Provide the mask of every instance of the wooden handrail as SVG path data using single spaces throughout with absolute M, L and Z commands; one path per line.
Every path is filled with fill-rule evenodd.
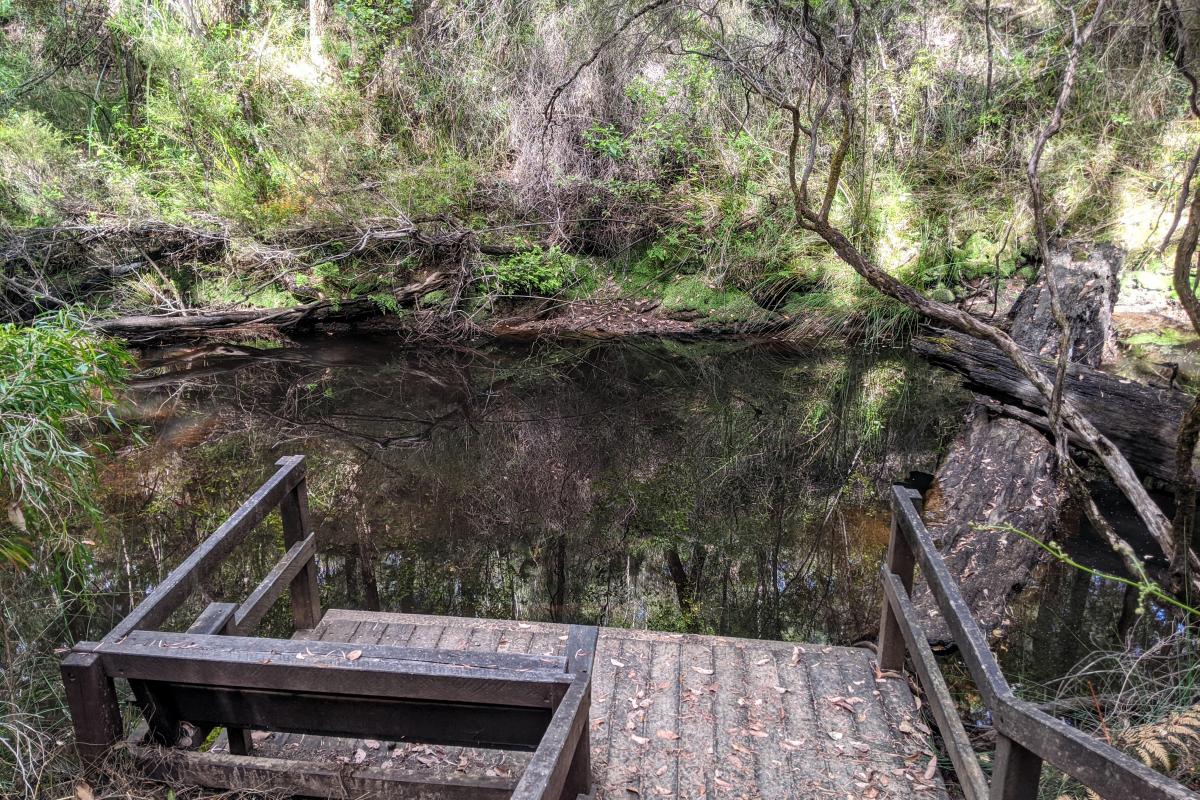
M 153 630 L 166 621 L 183 603 L 204 577 L 213 572 L 267 515 L 278 505 L 282 517 L 285 547 L 289 548 L 282 561 L 239 610 L 236 625 L 239 630 L 248 627 L 249 618 L 267 609 L 260 606 L 264 596 L 275 591 L 272 602 L 282 593 L 282 588 L 267 582 L 285 575 L 291 586 L 294 623 L 298 629 L 315 627 L 320 617 L 316 564 L 313 558 L 315 547 L 308 516 L 304 455 L 294 455 L 278 459 L 276 472 L 139 604 L 104 637 L 104 642 L 117 642 L 137 630 Z M 296 559 L 298 549 L 303 552 L 304 558 Z
M 1197 794 L 1118 750 L 1053 717 L 1015 696 L 921 518 L 919 492 L 897 485 L 892 492 L 893 524 L 886 563 L 882 566 L 885 595 L 878 648 L 880 671 L 901 671 L 906 652 L 912 655 L 914 666 L 965 793 L 970 799 L 1015 800 L 1036 797 L 1043 762 L 1048 763 L 1104 796 L 1124 800 L 1196 800 Z M 909 598 L 918 564 L 999 734 L 990 785 L 986 783 Z

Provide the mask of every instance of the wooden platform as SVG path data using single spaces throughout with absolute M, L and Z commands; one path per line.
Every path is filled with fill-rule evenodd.
M 592 759 L 597 798 L 945 798 L 940 775 L 929 770 L 932 748 L 907 681 L 894 678 L 876 679 L 873 655 L 864 649 L 602 628 L 594 673 L 592 721 Z M 329 610 L 315 629 L 298 633 L 296 638 L 535 654 L 564 655 L 565 625 L 338 610 Z M 253 736 L 256 755 L 316 759 L 337 763 L 435 774 L 466 773 L 504 777 L 519 775 L 529 754 L 256 732 Z

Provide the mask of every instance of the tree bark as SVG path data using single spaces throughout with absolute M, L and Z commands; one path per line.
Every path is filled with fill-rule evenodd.
M 1164 386 L 1157 386 L 1126 380 L 1077 362 L 1069 366 L 1064 387 L 1064 396 L 1081 410 L 1132 464 L 1139 476 L 1174 483 L 1176 479 L 1176 433 L 1193 400 L 1186 393 Z M 912 348 L 931 362 L 964 375 L 966 387 L 995 401 L 987 404 L 991 412 L 1018 420 L 1049 433 L 1049 421 L 1042 412 L 1038 392 L 996 347 L 956 332 L 939 330 L 926 333 L 913 341 Z M 1052 376 L 1055 368 L 1053 360 L 1033 358 L 1045 376 Z M 1072 436 L 1072 445 L 1087 452 L 1086 443 Z
M 1055 447 L 1042 431 L 1014 418 L 998 417 L 978 402 L 968 412 L 966 427 L 951 445 L 925 501 L 926 522 L 977 621 L 985 631 L 1001 629 L 1008 599 L 1025 584 L 1044 551 L 1019 536 L 975 529 L 972 525 L 1008 524 L 1044 540 L 1063 527 L 1068 510 L 1068 489 L 1057 467 Z M 1042 280 L 1025 290 L 1013 308 L 1011 334 L 1049 379 L 1056 373 L 1062 331 L 1053 312 L 1048 280 L 1055 279 L 1062 309 L 1070 309 L 1072 370 L 1098 367 L 1111 339 L 1111 309 L 1116 297 L 1120 254 L 1111 248 L 1093 247 L 1077 261 L 1068 248 L 1058 247 L 1051 254 L 1055 268 L 1043 270 Z M 975 372 L 985 378 L 993 372 L 1008 372 L 1011 384 L 1021 384 L 1023 376 L 999 349 L 957 333 L 950 332 L 925 341 L 925 352 L 936 361 L 946 351 L 971 354 L 981 351 L 991 356 L 990 368 Z M 928 639 L 944 644 L 952 639 L 926 586 L 917 588 L 916 602 Z M 1025 379 L 1025 399 L 1040 412 L 1045 398 Z M 1067 399 L 1095 422 L 1076 394 Z

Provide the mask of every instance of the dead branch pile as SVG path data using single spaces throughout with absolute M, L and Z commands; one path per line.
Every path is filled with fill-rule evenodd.
M 263 238 L 239 237 L 224 225 L 186 226 L 157 221 L 117 224 L 72 224 L 20 230 L 0 230 L 0 320 L 21 322 L 43 311 L 90 299 L 119 285 L 120 281 L 143 273 L 155 273 L 178 284 L 189 285 L 200 268 L 217 267 L 265 286 L 277 285 L 291 292 L 303 306 L 294 309 L 305 321 L 319 315 L 320 304 L 348 306 L 330 301 L 295 277 L 319 263 L 352 262 L 366 270 L 395 279 L 403 287 L 394 293 L 400 306 L 417 300 L 412 291 L 450 290 L 454 309 L 472 279 L 478 255 L 511 255 L 516 249 L 504 245 L 480 243 L 474 231 L 441 217 L 415 221 L 404 218 L 382 218 L 337 225 L 309 226 L 285 230 Z M 211 326 L 267 316 L 266 312 L 223 309 L 203 315 L 189 315 L 187 297 L 176 303 L 165 301 L 155 311 L 165 314 L 208 319 Z M 145 330 L 145 315 L 142 323 L 126 325 L 131 330 Z M 121 311 L 119 298 L 109 304 Z

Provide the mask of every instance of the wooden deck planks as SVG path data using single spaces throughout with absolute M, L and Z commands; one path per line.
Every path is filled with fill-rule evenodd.
M 645 800 L 661 798 L 945 798 L 940 778 L 924 779 L 929 747 L 907 682 L 893 678 L 876 679 L 873 656 L 866 650 L 681 634 L 602 628 L 593 675 L 591 734 L 595 800 Z M 352 611 L 330 610 L 315 630 L 298 634 L 298 638 L 545 655 L 565 654 L 566 625 Z M 352 763 L 365 752 L 365 764 L 441 775 L 467 772 L 495 777 L 519 776 L 529 754 L 452 748 L 276 735 L 255 745 L 267 756 L 273 751 L 295 758 L 321 756 Z
M 715 756 L 715 735 L 714 698 L 717 690 L 716 685 L 713 649 L 698 641 L 680 641 L 679 710 L 680 752 L 678 785 L 680 798 L 704 798 L 712 796 L 714 791 L 712 771 L 707 768 Z

